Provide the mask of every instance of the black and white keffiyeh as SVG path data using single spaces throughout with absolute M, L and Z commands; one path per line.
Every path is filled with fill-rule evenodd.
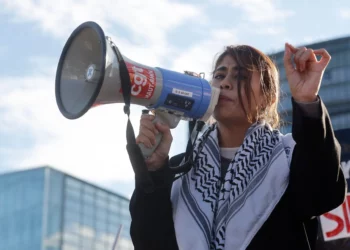
M 187 174 L 176 180 L 173 184 L 171 198 L 173 205 L 173 215 L 177 241 L 180 250 L 203 250 L 210 249 L 241 250 L 246 249 L 252 239 L 270 215 L 284 193 L 288 185 L 290 160 L 295 143 L 290 134 L 284 136 L 278 131 L 273 129 L 264 122 L 257 122 L 250 127 L 246 134 L 244 141 L 233 158 L 227 170 L 223 182 L 220 177 L 221 158 L 216 125 L 210 126 L 197 141 L 194 150 L 194 166 Z

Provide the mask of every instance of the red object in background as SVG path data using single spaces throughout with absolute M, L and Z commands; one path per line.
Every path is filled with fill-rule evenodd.
M 331 211 L 320 216 L 321 225 L 324 238 L 325 241 L 329 241 L 344 238 L 350 237 L 350 205 L 349 207 L 350 201 L 350 194 L 348 194 L 346 200 L 342 205 L 335 209 Z

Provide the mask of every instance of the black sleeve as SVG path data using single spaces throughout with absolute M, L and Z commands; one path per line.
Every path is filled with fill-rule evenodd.
M 172 184 L 174 175 L 170 170 L 168 166 L 165 166 L 159 170 L 154 172 L 150 172 L 152 178 L 156 185 L 156 190 L 152 193 L 146 193 L 136 184 L 130 203 L 131 225 L 130 231 L 131 237 L 135 250 L 177 250 L 178 248 L 176 240 L 175 232 L 172 214 L 172 206 L 170 198 Z
M 293 153 L 290 171 L 290 179 L 288 191 L 290 195 L 292 204 L 299 215 L 303 218 L 308 218 L 321 215 L 337 207 L 343 203 L 347 190 L 346 182 L 340 166 L 340 146 L 335 137 L 328 113 L 321 99 L 319 97 L 319 115 L 315 116 L 308 116 L 299 105 L 292 99 L 293 111 L 293 115 L 292 136 L 296 143 Z

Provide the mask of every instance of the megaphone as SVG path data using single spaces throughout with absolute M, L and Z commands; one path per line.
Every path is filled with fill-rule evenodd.
M 57 104 L 61 113 L 68 119 L 76 119 L 82 116 L 90 109 L 100 105 L 124 102 L 122 87 L 123 83 L 120 76 L 120 61 L 116 52 L 116 47 L 111 38 L 107 37 L 101 27 L 96 22 L 85 22 L 76 28 L 67 40 L 60 57 L 56 74 L 55 91 Z M 181 119 L 186 120 L 201 120 L 206 121 L 211 115 L 218 101 L 219 89 L 212 87 L 208 81 L 201 77 L 197 77 L 157 67 L 152 67 L 135 62 L 120 54 L 126 65 L 130 80 L 130 103 L 143 106 L 150 110 L 155 111 L 155 121 L 161 121 L 168 124 L 171 128 L 175 128 Z M 156 138 L 157 144 L 150 149 L 140 145 L 144 157 L 150 157 L 162 137 L 160 133 Z

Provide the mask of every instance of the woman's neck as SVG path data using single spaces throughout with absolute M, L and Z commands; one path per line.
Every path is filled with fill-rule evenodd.
M 249 124 L 238 126 L 228 126 L 222 123 L 218 122 L 219 142 L 219 146 L 224 148 L 228 148 L 239 147 L 243 142 L 246 133 L 251 124 Z

